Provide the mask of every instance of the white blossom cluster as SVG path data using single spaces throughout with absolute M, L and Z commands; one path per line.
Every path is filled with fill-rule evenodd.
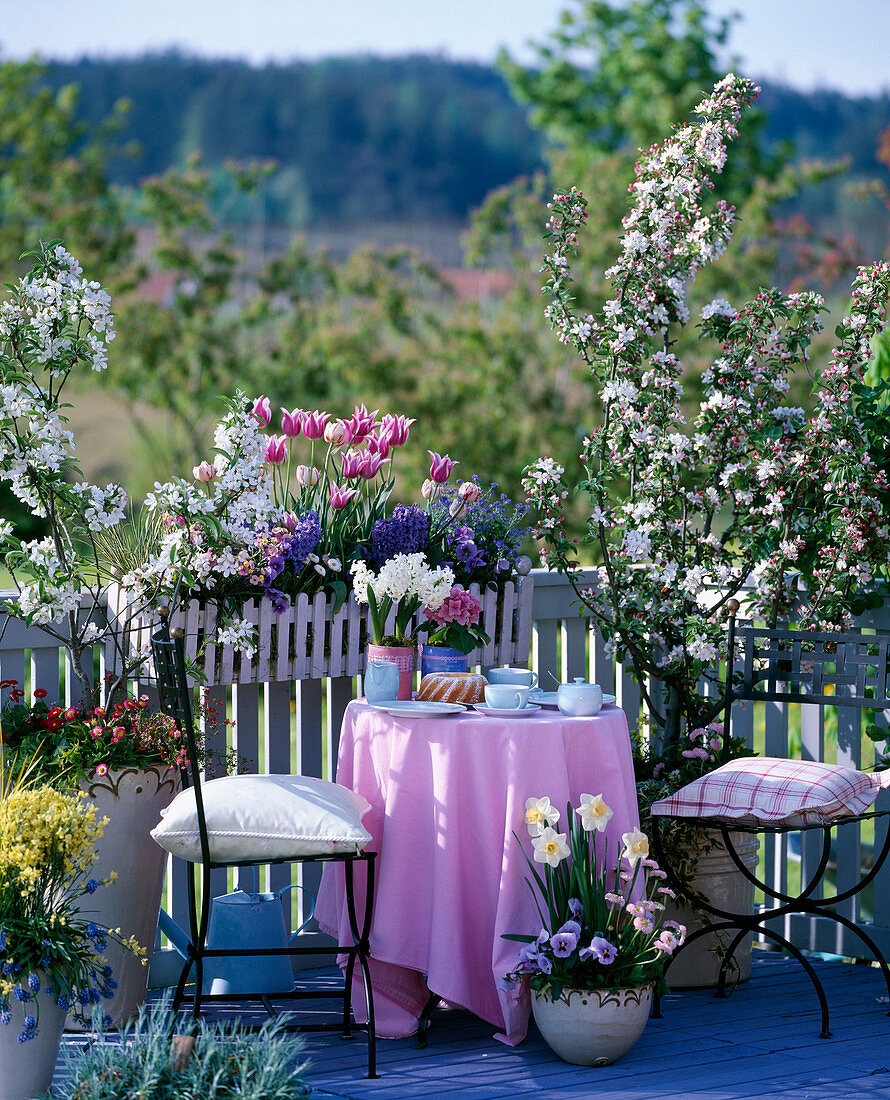
M 433 611 L 438 610 L 449 594 L 454 583 L 454 574 L 448 566 L 430 567 L 423 553 L 396 554 L 385 562 L 376 574 L 371 571 L 364 560 L 357 560 L 351 567 L 353 586 L 357 602 L 364 604 L 368 603 L 368 587 L 372 589 L 377 599 L 386 598 L 394 603 L 415 597 L 420 605 Z

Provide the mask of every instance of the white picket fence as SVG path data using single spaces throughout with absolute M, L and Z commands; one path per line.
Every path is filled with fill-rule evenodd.
M 206 701 L 217 710 L 218 719 L 204 725 L 210 747 L 222 752 L 231 745 L 257 771 L 300 773 L 334 779 L 340 725 L 347 704 L 361 692 L 361 679 L 353 664 L 326 678 L 312 675 L 320 666 L 310 663 L 301 678 L 256 680 L 209 688 Z M 531 619 L 531 653 L 524 659 L 513 636 L 511 649 L 483 655 L 482 667 L 505 661 L 534 666 L 545 689 L 576 675 L 592 679 L 617 696 L 632 729 L 643 716 L 640 689 L 627 670 L 608 657 L 602 639 L 579 612 L 570 586 L 558 575 L 535 569 Z M 822 712 L 822 707 L 773 704 L 737 704 L 733 725 L 760 754 L 801 756 L 867 768 L 874 763 L 875 748 L 861 736 L 860 715 L 849 708 Z M 40 630 L 0 617 L 0 676 L 24 683 L 29 691 L 42 686 L 52 696 L 72 702 L 77 690 L 62 650 Z M 853 921 L 863 922 L 882 950 L 890 956 L 890 869 L 885 869 L 869 891 L 843 904 L 841 911 Z M 852 882 L 874 846 L 882 843 L 888 820 L 879 818 L 874 828 L 850 826 L 840 831 L 832 871 L 839 890 Z M 829 928 L 815 919 L 799 918 L 779 928 L 802 948 L 856 957 L 862 954 L 861 941 L 832 924 Z M 762 857 L 768 880 L 781 888 L 812 866 L 816 855 L 805 842 L 801 851 L 794 834 L 765 843 Z M 186 925 L 186 881 L 183 864 L 171 861 L 164 906 L 180 924 Z M 171 949 L 159 946 L 153 961 L 152 983 L 167 984 L 178 969 Z M 890 634 L 890 605 L 861 618 L 857 628 Z M 289 883 L 290 868 L 271 867 L 263 886 L 274 891 Z M 225 871 L 214 872 L 213 892 L 221 895 L 234 887 Z M 293 891 L 295 927 L 303 906 L 299 892 Z M 878 808 L 890 808 L 890 793 L 882 793 Z M 316 884 L 311 867 L 304 883 L 311 890 Z

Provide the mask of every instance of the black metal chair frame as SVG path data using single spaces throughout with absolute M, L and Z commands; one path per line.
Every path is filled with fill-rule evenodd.
M 205 1001 L 260 1001 L 271 1017 L 278 1014 L 271 1001 L 330 999 L 342 995 L 343 1007 L 342 1020 L 334 1022 L 287 1024 L 286 1029 L 306 1032 L 339 1031 L 343 1038 L 351 1039 L 353 1031 L 366 1031 L 368 1047 L 368 1078 L 377 1078 L 374 1004 L 369 962 L 376 852 L 368 852 L 307 856 L 279 859 L 262 858 L 239 861 L 219 861 L 211 859 L 202 792 L 202 782 L 193 719 L 191 692 L 187 683 L 182 632 L 170 630 L 165 609 L 160 609 L 161 625 L 150 637 L 162 710 L 176 721 L 188 744 L 188 768 L 183 768 L 183 785 L 194 787 L 201 851 L 202 879 L 200 913 L 196 899 L 196 864 L 188 860 L 190 942 L 173 1000 L 174 1013 L 183 1005 L 188 974 L 194 967 L 194 993 L 191 1014 L 197 1020 Z M 331 863 L 336 861 L 344 865 L 347 911 L 352 943 L 329 946 L 289 946 L 273 948 L 209 949 L 206 944 L 210 911 L 212 902 L 209 871 L 216 868 L 255 867 L 271 864 Z M 205 958 L 265 956 L 273 955 L 319 955 L 345 959 L 343 989 L 297 989 L 284 993 L 204 993 L 202 989 Z M 352 987 L 356 964 L 362 975 L 367 1023 L 357 1023 L 352 1008 Z M 363 917 L 360 923 L 357 913 L 354 870 L 357 864 L 365 866 L 366 880 Z
M 841 817 L 823 825 L 770 827 L 712 818 L 678 819 L 719 830 L 728 854 L 746 879 L 780 905 L 745 914 L 726 911 L 699 897 L 694 907 L 713 919 L 691 934 L 665 966 L 665 976 L 680 952 L 702 937 L 713 933 L 734 932 L 722 959 L 715 996 L 726 996 L 726 982 L 735 953 L 748 935 L 760 935 L 790 953 L 804 968 L 819 999 L 823 1038 L 831 1038 L 828 1003 L 820 979 L 806 956 L 790 941 L 764 923 L 793 913 L 827 918 L 853 933 L 866 945 L 880 966 L 890 998 L 890 967 L 872 938 L 857 924 L 834 910 L 838 904 L 860 893 L 878 875 L 890 851 L 890 828 L 870 869 L 853 886 L 829 898 L 813 897 L 829 863 L 832 831 L 839 826 L 890 815 L 890 809 Z M 889 637 L 851 633 L 822 633 L 737 626 L 734 615 L 729 623 L 723 757 L 728 755 L 732 703 L 737 700 L 785 701 L 880 710 L 890 706 Z M 822 849 L 817 866 L 797 895 L 790 895 L 771 887 L 748 868 L 732 843 L 731 832 L 759 835 L 820 831 L 822 835 Z M 683 894 L 684 886 L 673 870 L 660 835 L 661 817 L 652 815 L 653 851 L 673 890 Z M 738 641 L 744 646 L 740 681 L 735 684 L 729 670 L 734 668 Z M 660 1019 L 660 998 L 656 995 L 653 1014 Z

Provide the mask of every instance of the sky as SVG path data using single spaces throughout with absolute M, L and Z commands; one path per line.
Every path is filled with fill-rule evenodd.
M 556 26 L 559 11 L 574 6 L 575 0 L 148 0 L 0 0 L 0 56 L 17 59 L 37 54 L 45 58 L 128 55 L 174 47 L 202 55 L 245 58 L 255 63 L 367 52 L 389 55 L 413 52 L 440 52 L 454 59 L 492 60 L 501 45 L 527 61 L 526 42 L 539 41 Z M 708 0 L 713 14 L 745 13 L 732 34 L 731 48 L 743 62 L 739 71 L 753 77 L 777 79 L 805 90 L 822 85 L 857 94 L 874 94 L 890 88 L 890 0 Z

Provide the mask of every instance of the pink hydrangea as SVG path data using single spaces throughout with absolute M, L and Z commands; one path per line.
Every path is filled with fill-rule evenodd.
M 481 603 L 471 594 L 459 586 L 453 586 L 449 595 L 437 611 L 425 610 L 426 617 L 439 625 L 450 623 L 456 623 L 466 626 L 476 625 L 479 621 L 481 610 Z

